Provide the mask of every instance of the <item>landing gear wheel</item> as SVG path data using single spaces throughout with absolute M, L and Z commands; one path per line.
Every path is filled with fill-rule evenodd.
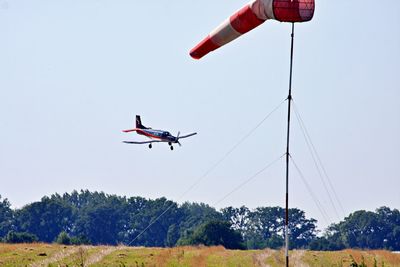
M 167 143 L 169 144 L 167 145 L 172 146 L 172 143 L 170 142 Z
M 170 148 L 172 151 L 174 149 L 172 145 L 171 144 Z
M 150 150 L 152 148 L 152 144 L 150 144 L 148 146 Z

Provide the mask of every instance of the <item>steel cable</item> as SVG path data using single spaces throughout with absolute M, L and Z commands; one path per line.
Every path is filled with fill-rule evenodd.
M 326 184 L 325 180 L 326 179 L 331 190 L 337 203 L 341 210 L 343 217 L 345 216 L 345 212 L 342 204 L 330 179 L 318 153 L 314 145 L 306 127 L 298 109 L 297 105 L 293 102 L 295 114 L 299 123 L 302 133 L 313 160 L 319 175 L 330 200 L 331 204 L 333 207 L 337 217 L 340 219 L 340 217 L 332 198 L 331 194 L 330 194 Z M 321 172 L 322 169 L 323 175 Z
M 300 177 L 304 184 L 305 184 L 306 188 L 309 192 L 317 207 L 320 212 L 326 223 L 326 224 L 330 224 L 329 216 L 327 214 L 321 203 L 312 190 L 310 185 L 308 183 L 303 174 L 293 159 L 294 158 L 290 155 L 291 162 L 292 162 L 296 169 L 299 174 Z
M 266 165 L 260 170 L 248 178 L 240 184 L 237 186 L 231 191 L 225 195 L 220 199 L 214 203 L 213 202 L 213 206 L 215 206 L 220 203 L 224 200 L 229 196 L 235 192 L 248 183 L 260 174 L 267 170 L 268 169 L 278 161 L 283 158 L 286 154 L 283 154 L 283 155 L 271 162 Z

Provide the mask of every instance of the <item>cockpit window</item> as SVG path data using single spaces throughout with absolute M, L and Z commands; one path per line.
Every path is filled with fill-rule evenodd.
M 169 136 L 171 134 L 168 132 L 163 132 L 163 136 Z

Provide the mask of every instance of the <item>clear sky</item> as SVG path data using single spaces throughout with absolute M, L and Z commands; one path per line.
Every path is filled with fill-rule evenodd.
M 113 194 L 154 198 L 163 196 L 180 202 L 187 201 L 205 202 L 212 205 L 246 179 L 285 152 L 286 102 L 252 135 L 192 190 L 181 199 L 182 194 L 268 113 L 286 98 L 288 85 L 290 34 L 290 24 L 268 21 L 253 31 L 199 61 L 192 60 L 187 52 L 223 20 L 247 2 L 240 0 L 167 1 L 43 0 L 0 0 L 0 193 L 17 208 L 55 192 L 62 193 L 80 189 L 99 190 Z M 361 209 L 373 210 L 383 205 L 400 209 L 400 106 L 398 102 L 400 95 L 400 2 L 396 0 L 375 1 L 347 0 L 327 1 L 317 0 L 314 20 L 296 26 L 293 98 L 346 213 Z M 341 209 L 338 217 L 331 205 L 302 135 L 298 122 L 293 113 L 292 156 L 329 217 L 324 219 L 295 169 L 291 169 L 290 206 L 305 210 L 308 217 L 318 218 L 320 228 L 344 218 Z M 284 205 L 284 158 L 276 164 L 218 204 L 216 208 L 245 205 L 249 207 Z M 140 135 L 121 133 L 122 129 L 132 128 L 135 114 L 141 114 L 144 125 L 168 130 L 172 133 L 198 131 L 198 135 L 182 141 L 183 146 L 171 152 L 166 144 L 155 144 L 151 150 L 144 146 L 122 144 L 122 140 L 144 140 Z

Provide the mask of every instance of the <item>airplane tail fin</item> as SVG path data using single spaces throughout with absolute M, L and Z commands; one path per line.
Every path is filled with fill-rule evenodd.
M 136 128 L 141 129 L 147 129 L 147 127 L 146 127 L 142 124 L 141 119 L 139 115 L 136 115 Z

